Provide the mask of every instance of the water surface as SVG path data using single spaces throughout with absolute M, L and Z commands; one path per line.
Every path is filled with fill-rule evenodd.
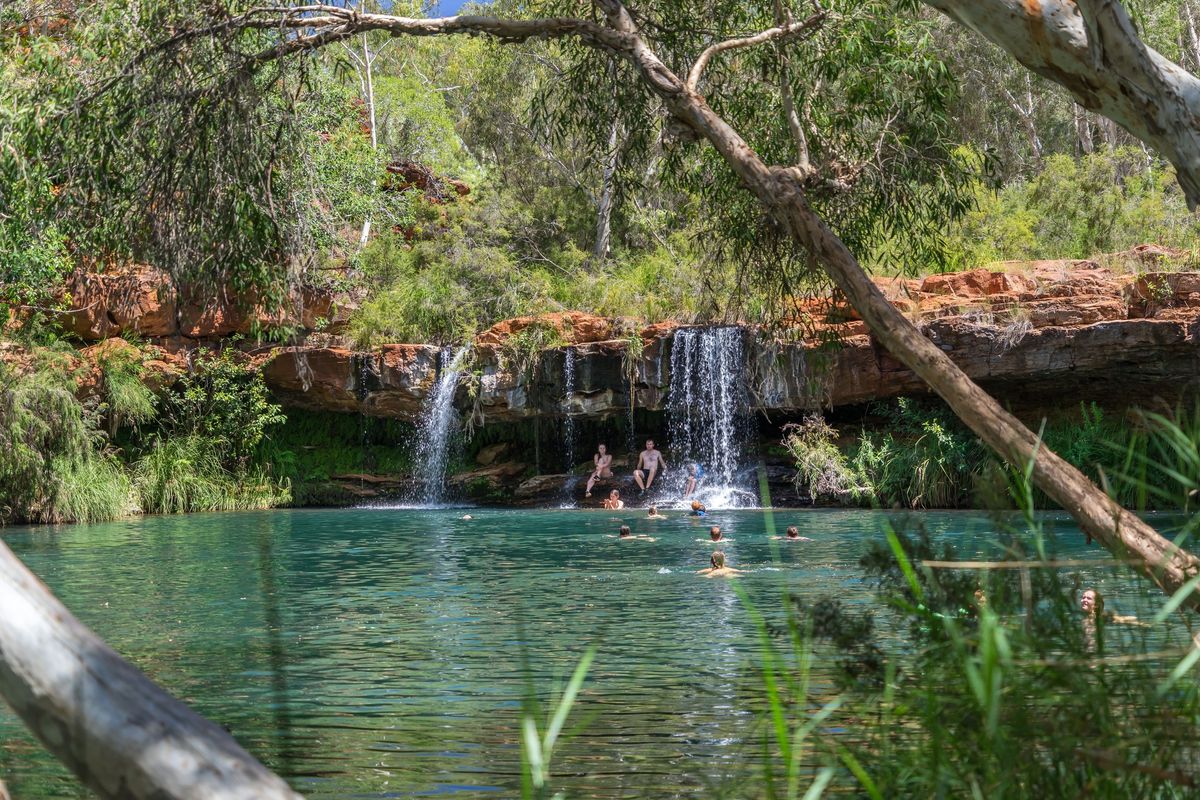
M 856 561 L 879 530 L 880 516 L 858 511 L 718 511 L 706 519 L 644 520 L 644 512 L 352 509 L 136 518 L 102 525 L 8 529 L 3 538 L 73 611 L 125 656 L 200 713 L 228 727 L 244 745 L 310 797 L 513 797 L 520 782 L 517 726 L 528 689 L 545 698 L 566 678 L 589 643 L 599 652 L 573 718 L 587 723 L 555 756 L 556 785 L 573 797 L 615 798 L 708 797 L 755 769 L 760 729 L 753 707 L 755 628 L 729 582 L 697 577 L 714 547 L 706 541 L 709 524 L 721 524 L 730 540 L 722 546 L 734 565 L 751 571 L 739 583 L 770 620 L 781 621 L 784 591 L 814 598 L 832 594 L 851 604 L 871 601 Z M 0 775 L 17 798 L 77 797 L 85 794 L 0 705 Z M 984 514 L 944 511 L 913 518 L 969 555 L 987 554 L 994 525 Z M 1050 528 L 1060 535 L 1059 554 L 1101 559 L 1104 551 L 1086 547 L 1065 518 L 1050 517 Z M 1131 580 L 1105 568 L 1087 576 L 1117 599 Z M 813 543 L 779 543 L 767 539 L 768 529 L 797 523 Z M 623 521 L 658 541 L 618 541 L 612 536 Z

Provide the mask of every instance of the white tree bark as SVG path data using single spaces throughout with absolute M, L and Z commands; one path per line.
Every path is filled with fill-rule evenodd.
M 44 746 L 102 798 L 200 798 L 226 800 L 294 800 L 301 797 L 239 746 L 227 732 L 193 712 L 130 665 L 73 616 L 1 541 L 0 546 L 0 693 Z
M 923 0 L 927 4 L 994 42 L 1026 67 L 1066 88 L 1083 107 L 1109 118 L 1172 162 L 1191 209 L 1200 204 L 1200 79 L 1142 43 L 1121 3 L 1116 0 Z

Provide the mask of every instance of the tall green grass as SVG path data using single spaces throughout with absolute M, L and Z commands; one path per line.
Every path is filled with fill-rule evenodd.
M 139 504 L 130 477 L 118 462 L 108 457 L 96 455 L 81 459 L 64 459 L 55 463 L 55 472 L 58 482 L 53 503 L 46 521 L 84 523 L 104 521 L 136 513 Z
M 267 508 L 290 501 L 290 487 L 286 481 L 277 482 L 256 468 L 239 473 L 228 472 L 213 448 L 201 437 L 194 436 L 160 442 L 133 466 L 134 482 L 140 496 L 143 510 L 149 513 L 179 513 Z

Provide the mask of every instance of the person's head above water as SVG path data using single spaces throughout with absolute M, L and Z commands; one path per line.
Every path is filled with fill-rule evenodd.
M 1085 614 L 1092 615 L 1096 615 L 1103 614 L 1104 608 L 1104 600 L 1100 593 L 1094 589 L 1087 589 L 1082 594 L 1080 598 L 1080 608 Z
M 711 556 L 710 561 L 711 567 L 714 569 L 722 569 L 725 565 L 725 554 L 721 551 L 714 551 Z
M 648 509 L 648 516 L 657 516 L 657 510 L 656 506 L 650 506 Z
M 631 528 L 627 525 L 622 525 L 619 529 L 619 536 L 622 538 L 626 538 L 631 536 Z
M 786 531 L 786 537 L 792 539 L 799 538 L 799 534 L 797 526 L 789 526 Z
M 713 541 L 719 541 L 722 537 L 722 532 L 720 526 L 715 526 L 715 525 L 710 528 L 710 536 Z
M 693 511 L 704 511 L 705 507 L 700 501 L 692 500 L 690 506 Z

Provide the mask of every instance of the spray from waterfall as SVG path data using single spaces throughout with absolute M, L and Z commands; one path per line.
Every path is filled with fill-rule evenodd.
M 705 471 L 705 491 L 714 505 L 743 505 L 753 502 L 751 479 L 746 470 L 753 429 L 748 387 L 745 331 L 742 327 L 724 326 L 708 328 L 683 328 L 675 332 L 672 345 L 668 401 L 670 440 L 674 466 L 682 472 L 687 463 L 698 463 Z
M 576 389 L 576 352 L 574 347 L 566 347 L 564 357 L 564 409 L 565 413 L 564 428 L 565 469 L 568 473 L 575 467 L 577 436 L 575 419 L 570 414 L 571 405 Z
M 454 404 L 454 397 L 462 369 L 462 362 L 469 348 L 465 346 L 454 351 L 447 347 L 442 350 L 439 357 L 439 376 L 427 399 L 418 424 L 413 450 L 415 471 L 422 483 L 421 502 L 426 505 L 438 505 L 442 503 L 445 495 L 445 475 L 451 447 L 459 420 Z

